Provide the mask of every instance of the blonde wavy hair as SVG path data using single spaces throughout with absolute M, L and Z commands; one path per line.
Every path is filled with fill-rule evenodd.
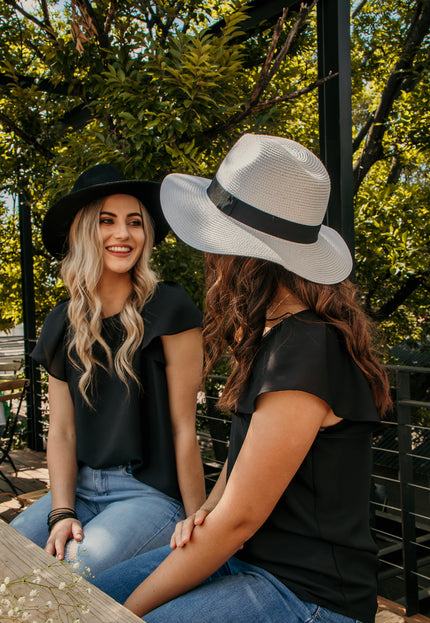
M 103 198 L 89 204 L 80 210 L 75 217 L 69 232 L 69 250 L 62 263 L 61 276 L 70 296 L 68 308 L 69 328 L 68 355 L 73 364 L 82 371 L 78 387 L 85 401 L 91 406 L 89 395 L 97 366 L 116 373 L 129 389 L 129 378 L 140 384 L 132 366 L 133 357 L 142 341 L 144 333 L 144 324 L 141 312 L 144 306 L 154 294 L 158 281 L 156 273 L 150 268 L 150 260 L 154 238 L 154 231 L 150 216 L 139 201 L 146 239 L 142 254 L 132 270 L 132 290 L 119 315 L 119 320 L 124 330 L 124 339 L 114 358 L 109 346 L 101 335 L 102 325 L 102 305 L 97 289 L 103 272 L 102 243 L 99 226 L 99 217 L 103 202 Z M 95 346 L 101 347 L 106 361 L 95 355 Z

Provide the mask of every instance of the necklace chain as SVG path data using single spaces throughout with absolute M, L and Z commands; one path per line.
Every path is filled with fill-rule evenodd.
M 268 316 L 272 316 L 285 300 L 289 297 L 291 293 L 289 291 L 277 304 L 266 313 L 266 319 L 269 321 L 277 320 L 279 318 L 287 314 L 282 314 L 281 316 L 276 318 Z

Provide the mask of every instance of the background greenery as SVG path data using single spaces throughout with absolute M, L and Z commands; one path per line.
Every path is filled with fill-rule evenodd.
M 0 187 L 5 199 L 0 209 L 0 329 L 12 326 L 22 320 L 19 250 L 18 207 L 5 198 L 25 189 L 32 208 L 37 317 L 39 325 L 49 309 L 66 294 L 57 278 L 58 266 L 42 249 L 39 226 L 49 204 L 69 191 L 80 171 L 100 161 L 109 161 L 130 177 L 161 180 L 166 173 L 178 171 L 212 178 L 220 159 L 243 132 L 278 134 L 298 140 L 318 154 L 318 128 L 315 8 L 287 14 L 276 27 L 263 23 L 256 35 L 241 37 L 247 5 L 239 1 L 141 1 L 73 0 L 69 2 L 0 0 Z M 429 58 L 430 2 L 407 0 L 362 0 L 351 4 L 352 70 L 356 246 L 356 278 L 362 289 L 364 304 L 383 330 L 390 346 L 406 340 L 412 345 L 429 345 L 430 181 L 428 159 L 430 149 Z M 154 254 L 162 278 L 179 280 L 202 307 L 203 284 L 201 255 L 169 236 Z M 213 28 L 224 18 L 224 26 Z

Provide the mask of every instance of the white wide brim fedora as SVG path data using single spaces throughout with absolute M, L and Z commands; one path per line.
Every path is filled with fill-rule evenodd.
M 327 207 L 330 190 L 330 181 L 325 167 L 315 155 L 300 144 L 286 138 L 262 135 L 245 134 L 236 142 L 220 165 L 214 180 L 182 174 L 170 174 L 163 180 L 160 192 L 161 206 L 167 221 L 177 236 L 192 247 L 208 253 L 254 257 L 274 262 L 310 281 L 323 284 L 333 284 L 346 280 L 352 269 L 352 258 L 348 247 L 342 237 L 334 230 L 322 224 Z

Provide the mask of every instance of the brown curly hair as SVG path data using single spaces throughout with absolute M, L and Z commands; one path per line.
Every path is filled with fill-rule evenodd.
M 206 379 L 214 365 L 228 352 L 230 359 L 231 371 L 218 405 L 223 409 L 234 409 L 250 374 L 251 368 L 261 340 L 266 321 L 266 314 L 280 286 L 284 286 L 308 308 L 316 313 L 323 321 L 336 327 L 344 337 L 350 355 L 363 372 L 370 385 L 376 405 L 383 415 L 392 405 L 387 374 L 374 352 L 373 344 L 374 326 L 359 304 L 356 286 L 348 280 L 332 285 L 313 283 L 271 262 L 255 258 L 205 254 L 205 266 L 207 289 L 204 328 L 205 369 L 204 374 Z

